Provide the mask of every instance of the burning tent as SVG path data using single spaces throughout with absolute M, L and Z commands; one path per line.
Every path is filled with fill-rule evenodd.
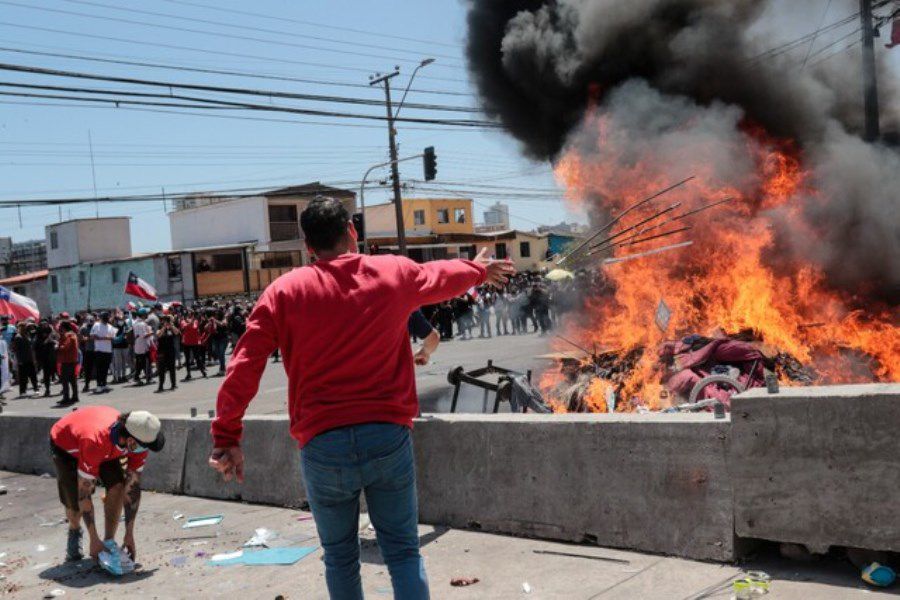
M 555 405 L 564 409 L 617 410 L 666 407 L 705 376 L 731 374 L 746 385 L 762 385 L 761 373 L 713 358 L 699 364 L 699 373 L 680 375 L 666 362 L 741 347 L 786 384 L 900 380 L 900 341 L 897 306 L 900 299 L 900 235 L 895 191 L 900 188 L 900 154 L 895 147 L 862 141 L 861 84 L 853 54 L 812 54 L 800 65 L 783 30 L 806 31 L 809 2 L 686 0 L 533 0 L 526 2 L 471 0 L 468 45 L 469 66 L 485 112 L 504 124 L 530 158 L 550 160 L 570 206 L 588 214 L 597 232 L 613 222 L 604 236 L 620 236 L 572 259 L 603 270 L 606 291 L 589 298 L 564 332 L 583 348 L 615 348 L 545 375 Z M 887 89 L 882 104 L 888 127 L 900 124 L 891 89 Z M 662 300 L 671 312 L 665 328 L 654 326 L 654 315 Z M 845 0 L 835 5 L 852 17 L 857 3 Z M 854 21 L 850 17 L 827 31 L 834 37 Z M 649 202 L 641 201 L 678 182 L 684 182 Z M 713 340 L 697 349 L 688 339 Z M 654 254 L 661 242 L 672 249 Z M 726 394 L 712 387 L 705 395 Z M 661 226 L 675 216 L 685 220 Z

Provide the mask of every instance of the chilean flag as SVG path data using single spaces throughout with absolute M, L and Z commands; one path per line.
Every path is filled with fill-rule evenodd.
M 39 319 L 40 315 L 36 302 L 32 299 L 13 292 L 7 288 L 0 286 L 0 314 L 5 314 L 12 315 L 13 319 L 17 320 L 22 320 L 30 318 Z
M 136 276 L 133 272 L 130 271 L 124 291 L 127 294 L 148 300 L 153 301 L 157 300 L 157 292 L 152 286 L 142 279 Z

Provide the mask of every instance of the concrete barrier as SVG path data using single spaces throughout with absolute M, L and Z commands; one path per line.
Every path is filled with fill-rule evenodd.
M 549 417 L 540 415 L 457 415 L 440 415 L 416 423 L 415 438 L 419 483 L 420 521 L 542 538 L 580 541 L 702 559 L 731 560 L 735 557 L 732 493 L 725 459 L 730 427 L 728 421 L 715 421 L 711 415 L 570 415 Z
M 817 388 L 786 388 L 775 397 L 758 388 L 733 399 L 731 419 L 716 420 L 708 413 L 693 415 L 427 415 L 415 423 L 414 436 L 417 463 L 420 516 L 423 522 L 541 538 L 579 541 L 701 559 L 729 561 L 741 555 L 740 537 L 802 543 L 818 551 L 833 545 L 900 551 L 900 521 L 894 499 L 900 466 L 900 384 Z M 162 415 L 167 447 L 148 460 L 143 479 L 146 489 L 223 499 L 232 499 L 294 507 L 305 502 L 296 443 L 290 438 L 286 417 L 254 416 L 246 418 L 243 442 L 246 484 L 224 484 L 207 463 L 211 442 L 208 419 Z M 29 473 L 53 472 L 47 444 L 54 417 L 0 415 L 0 469 Z
M 883 550 L 900 551 L 900 513 L 897 509 L 897 487 L 900 480 L 900 384 L 873 384 L 795 388 L 782 388 L 778 395 L 768 395 L 764 389 L 754 389 L 732 399 L 733 429 L 731 451 L 731 469 L 735 495 L 735 519 L 737 535 L 748 537 L 805 544 L 815 551 L 824 552 L 831 545 Z

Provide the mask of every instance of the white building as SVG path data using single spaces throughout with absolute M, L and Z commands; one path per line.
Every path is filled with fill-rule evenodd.
M 96 218 L 75 219 L 46 226 L 47 266 L 50 270 L 98 261 L 130 257 L 132 251 L 130 231 L 130 217 L 106 217 Z
M 173 249 L 179 249 L 249 243 L 254 245 L 254 258 L 261 266 L 284 267 L 298 266 L 307 262 L 306 250 L 299 221 L 303 209 L 315 198 L 322 195 L 336 198 L 344 203 L 351 215 L 356 211 L 356 195 L 352 192 L 315 183 L 272 190 L 259 195 L 223 198 L 205 196 L 178 204 L 173 212 L 169 213 L 170 227 Z
M 510 229 L 509 206 L 498 201 L 487 210 L 483 212 L 485 226 L 499 226 L 504 229 Z

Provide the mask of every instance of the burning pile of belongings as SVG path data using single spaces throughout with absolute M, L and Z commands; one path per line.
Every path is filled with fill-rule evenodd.
M 670 412 L 713 410 L 714 405 L 720 403 L 728 410 L 731 396 L 752 387 L 777 386 L 777 381 L 788 381 L 801 385 L 810 385 L 818 378 L 816 373 L 789 354 L 775 350 L 748 330 L 732 334 L 718 331 L 711 337 L 693 334 L 676 341 L 664 341 L 656 350 L 658 358 L 653 367 L 653 376 L 659 380 L 659 400 L 634 396 L 628 397 L 626 386 L 648 349 L 640 346 L 624 352 L 612 351 L 576 354 L 558 353 L 544 356 L 556 359 L 559 369 L 544 375 L 540 387 L 546 402 L 557 412 L 647 412 L 651 410 Z

